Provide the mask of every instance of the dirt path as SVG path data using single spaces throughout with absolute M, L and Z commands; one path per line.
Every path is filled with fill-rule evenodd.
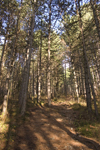
M 14 150 L 96 150 L 96 148 L 99 150 L 100 148 L 98 144 L 85 138 L 79 136 L 75 133 L 72 119 L 73 117 L 73 112 L 69 105 L 64 102 L 62 103 L 53 103 L 52 101 L 52 106 L 50 107 L 36 107 L 29 109 L 29 116 L 27 117 L 27 121 L 25 121 L 26 123 L 19 126 L 17 130 L 17 134 L 14 147 Z M 96 144 L 96 147 L 93 145 Z
M 99 144 L 91 140 L 89 140 L 76 134 L 75 129 L 74 131 L 73 118 L 74 113 L 73 111 L 68 104 L 68 103 L 63 102 L 61 103 L 56 103 L 52 102 L 52 106 L 50 107 L 45 106 L 43 107 L 37 107 L 29 108 L 28 112 L 29 112 L 27 119 L 24 124 L 22 124 L 17 128 L 16 133 L 16 138 L 13 144 L 13 148 L 9 149 L 12 150 L 97 150 L 95 149 L 100 150 Z

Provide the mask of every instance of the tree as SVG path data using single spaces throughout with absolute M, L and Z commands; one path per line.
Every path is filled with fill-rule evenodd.
M 33 4 L 32 2 L 32 12 L 30 21 L 30 25 L 29 38 L 29 47 L 27 51 L 27 53 L 26 64 L 24 68 L 23 77 L 22 76 L 23 79 L 21 91 L 21 94 L 19 95 L 21 95 L 19 100 L 21 109 L 21 115 L 24 115 L 26 107 L 26 99 L 28 87 L 29 78 L 30 66 L 31 56 L 32 52 L 33 40 L 33 33 L 35 20 L 34 22 L 35 17 L 36 1 L 37 0 L 34 0 Z

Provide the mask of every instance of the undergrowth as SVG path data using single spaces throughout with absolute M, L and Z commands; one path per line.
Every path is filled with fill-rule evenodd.
M 42 107 L 46 106 L 47 102 L 47 101 L 46 97 L 42 97 L 40 102 L 37 102 L 37 98 L 29 99 L 27 102 L 27 107 L 26 111 L 25 116 L 21 117 L 19 112 L 18 105 L 18 101 L 14 99 L 10 99 L 9 102 L 8 115 L 6 120 L 4 123 L 1 119 L 0 122 L 0 134 L 1 148 L 3 148 L 3 147 L 8 150 L 9 149 L 11 150 L 14 142 L 16 140 L 17 128 L 18 127 L 22 124 L 24 123 L 22 122 L 28 121 L 30 114 L 30 108 L 33 109 L 35 109 L 35 107 Z M 73 118 L 75 115 L 74 123 L 76 130 L 78 133 L 87 137 L 93 138 L 100 142 L 100 117 L 97 121 L 97 119 L 94 114 L 94 111 L 91 117 L 89 115 L 87 110 L 85 101 L 83 99 L 80 103 L 76 103 L 76 101 L 72 101 L 70 100 L 71 98 L 69 95 L 67 98 L 68 102 L 73 110 L 74 110 L 74 114 Z M 64 96 L 60 96 L 62 97 L 52 99 L 53 102 L 58 103 L 62 103 L 66 101 L 66 97 Z M 100 113 L 100 103 L 98 100 L 98 105 L 99 115 Z
M 76 133 L 77 132 L 80 134 L 90 138 L 94 138 L 96 140 L 100 142 L 100 117 L 98 118 L 96 118 L 95 113 L 93 108 L 93 112 L 91 116 L 89 115 L 86 107 L 86 103 L 85 102 L 81 102 L 79 103 L 71 103 L 71 106 L 74 111 L 75 116 L 74 123 L 76 129 Z M 100 103 L 98 103 L 99 117 L 100 115 Z

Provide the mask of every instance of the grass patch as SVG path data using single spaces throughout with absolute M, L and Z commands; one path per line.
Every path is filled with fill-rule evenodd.
M 72 107 L 74 110 L 78 110 L 82 107 L 79 107 L 82 105 L 75 103 L 72 105 Z
M 90 116 L 88 113 L 86 106 L 86 104 L 84 103 L 73 103 L 71 106 L 75 113 L 75 117 L 74 124 L 77 132 L 80 134 L 90 138 L 94 138 L 96 140 L 100 142 L 100 118 L 97 120 L 96 116 L 94 115 L 94 111 L 93 109 L 93 113 L 91 117 Z M 98 104 L 98 108 L 100 109 L 100 107 Z
M 66 101 L 66 97 L 63 95 L 60 96 L 56 98 L 56 97 L 51 101 L 56 102 L 60 102 L 58 103 L 65 102 Z
M 0 148 L 3 149 L 8 149 L 6 150 L 11 149 L 14 147 L 14 143 L 16 136 L 17 131 L 17 127 L 21 125 L 23 122 L 23 118 L 20 117 L 19 110 L 18 100 L 13 98 L 10 98 L 9 101 L 8 109 L 8 113 L 5 119 L 5 120 L 0 119 L 0 137 L 1 143 L 0 147 L 1 146 Z
M 54 98 L 53 101 L 56 102 L 58 101 L 57 98 Z
M 77 125 L 75 121 L 76 129 L 76 131 L 80 133 L 80 134 L 88 137 L 93 138 L 98 141 L 100 142 L 100 122 L 95 122 L 97 121 L 93 122 L 89 122 L 84 120 L 84 121 L 77 122 L 79 123 Z

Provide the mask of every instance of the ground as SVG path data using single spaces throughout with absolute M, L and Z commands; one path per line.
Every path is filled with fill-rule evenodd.
M 26 117 L 25 117 L 23 122 L 19 122 L 21 118 L 17 118 L 16 122 L 17 126 L 18 127 L 13 128 L 9 127 L 12 131 L 10 132 L 14 133 L 14 136 L 12 136 L 12 140 L 10 140 L 11 136 L 11 134 L 9 135 L 8 133 L 7 138 L 8 139 L 5 143 L 2 139 L 0 150 L 100 150 L 100 146 L 98 142 L 93 139 L 90 139 L 82 136 L 78 134 L 75 130 L 74 124 L 73 121 L 75 118 L 74 110 L 70 107 L 69 101 L 65 101 L 61 102 L 52 102 L 52 104 L 49 108 L 47 105 L 39 106 L 34 106 L 34 107 L 30 104 L 28 108 L 27 107 Z M 9 126 L 13 126 L 15 125 L 14 123 Z

